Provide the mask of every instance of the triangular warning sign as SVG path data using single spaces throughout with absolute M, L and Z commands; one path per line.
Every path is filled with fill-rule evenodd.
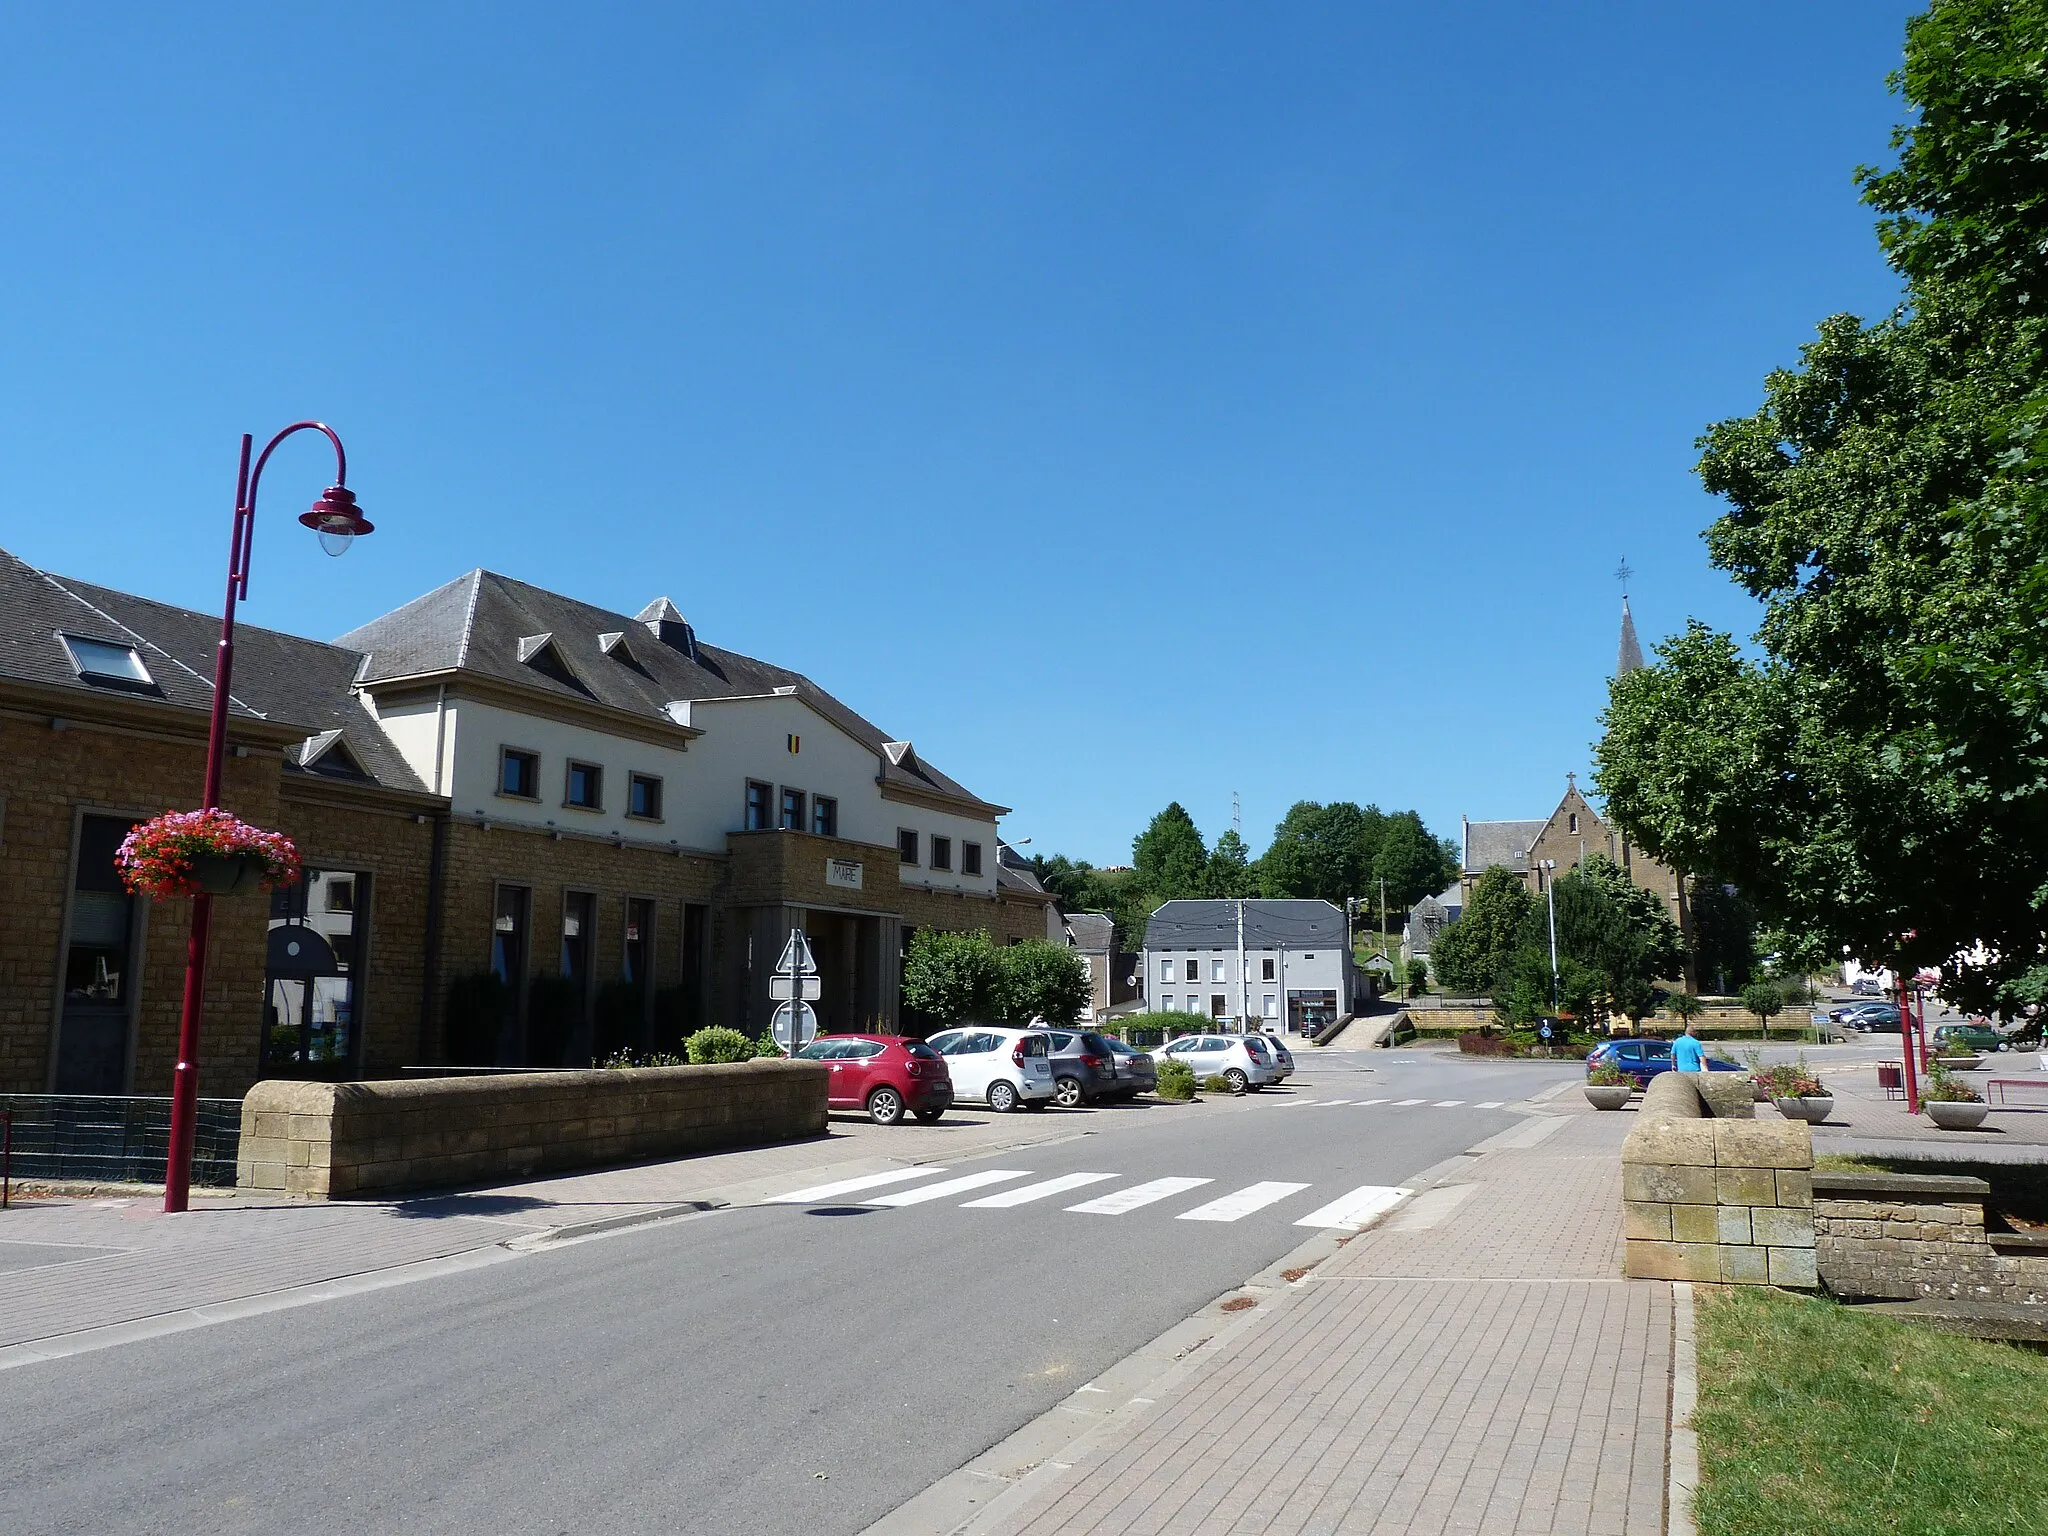
M 788 975 L 792 974 L 815 975 L 818 969 L 807 939 L 800 928 L 791 932 L 775 968 L 778 974 Z

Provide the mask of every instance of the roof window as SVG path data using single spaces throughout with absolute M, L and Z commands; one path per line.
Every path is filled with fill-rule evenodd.
M 58 636 L 81 680 L 91 683 L 137 691 L 157 691 L 157 685 L 135 646 L 126 643 L 105 641 L 59 632 Z

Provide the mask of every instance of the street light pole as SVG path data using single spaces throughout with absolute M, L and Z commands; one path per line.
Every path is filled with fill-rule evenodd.
M 374 529 L 359 513 L 354 495 L 345 488 L 346 460 L 340 438 L 322 422 L 299 421 L 278 432 L 251 464 L 252 436 L 242 436 L 221 636 L 217 648 L 202 808 L 208 810 L 219 807 L 232 674 L 234 625 L 238 599 L 246 598 L 257 488 L 270 456 L 286 438 L 302 430 L 316 430 L 327 437 L 335 450 L 337 470 L 335 481 L 298 520 L 318 533 L 323 549 L 332 556 L 344 553 L 354 538 Z M 184 1212 L 188 1207 L 191 1164 L 196 1128 L 199 1047 L 212 897 L 204 892 L 193 897 L 171 1110 L 165 1180 L 165 1213 Z
M 1554 894 L 1556 860 L 1543 860 L 1542 864 L 1548 909 L 1550 960 L 1552 975 L 1552 1014 L 1556 1015 L 1558 1008 L 1559 979 Z

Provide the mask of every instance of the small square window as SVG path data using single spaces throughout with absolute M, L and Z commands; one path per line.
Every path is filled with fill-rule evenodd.
M 770 809 L 773 790 L 767 783 L 747 780 L 745 802 L 744 830 L 751 831 L 767 830 L 771 828 Z
M 1175 979 L 1174 972 L 1174 961 L 1170 958 L 1161 960 L 1161 980 L 1170 983 Z
M 787 830 L 802 830 L 804 825 L 805 793 L 799 789 L 784 787 L 780 793 L 778 827 Z
M 982 874 L 982 845 L 977 842 L 964 842 L 961 846 L 961 871 L 963 875 L 978 877 Z
M 499 793 L 506 796 L 527 799 L 537 799 L 538 753 L 510 748 L 502 748 L 501 753 L 501 769 Z
M 632 817 L 653 820 L 662 819 L 662 780 L 658 777 L 633 772 L 629 777 L 629 802 L 627 814 Z
M 1262 980 L 1269 982 L 1275 980 L 1275 969 L 1276 963 L 1274 959 L 1270 957 L 1262 958 Z
M 933 835 L 929 841 L 929 867 L 935 870 L 951 871 L 951 850 L 952 840 L 948 837 Z
M 1225 961 L 1219 958 L 1211 960 L 1211 981 L 1225 981 Z
M 1187 958 L 1184 963 L 1184 981 L 1194 982 L 1199 980 L 1199 960 L 1195 958 Z
M 915 866 L 919 861 L 919 835 L 915 830 L 899 829 L 899 857 L 902 864 Z
M 564 804 L 569 807 L 596 810 L 602 807 L 602 768 L 594 764 L 571 761 L 567 768 Z
M 155 690 L 157 686 L 135 646 L 60 633 L 59 637 L 82 680 L 133 690 Z
M 814 834 L 825 837 L 838 837 L 836 798 L 823 796 L 812 796 L 812 830 Z

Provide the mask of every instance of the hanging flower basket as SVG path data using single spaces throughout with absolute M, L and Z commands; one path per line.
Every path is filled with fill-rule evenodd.
M 167 812 L 136 827 L 125 838 L 116 855 L 117 866 L 128 888 L 158 898 L 229 894 L 292 885 L 300 879 L 300 860 L 294 844 L 282 834 L 267 832 L 243 822 L 225 810 Z

